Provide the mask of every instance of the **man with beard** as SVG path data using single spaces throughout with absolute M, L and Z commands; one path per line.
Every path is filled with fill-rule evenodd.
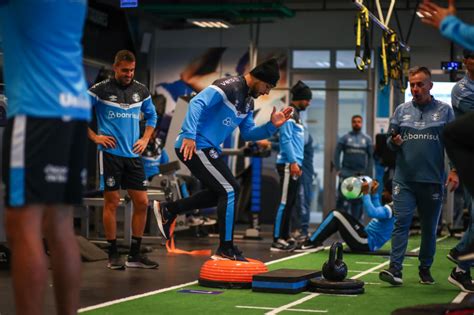
M 147 183 L 143 166 L 140 156 L 147 146 L 156 126 L 157 116 L 149 91 L 144 85 L 134 80 L 135 62 L 135 57 L 133 53 L 127 50 L 121 50 L 116 54 L 113 67 L 115 77 L 98 83 L 89 90 L 92 105 L 95 106 L 98 124 L 98 130 L 97 134 L 89 128 L 88 135 L 91 140 L 99 146 L 99 161 L 100 185 L 104 192 L 103 223 L 107 241 L 109 245 L 109 259 L 107 267 L 113 270 L 123 270 L 126 266 L 130 268 L 144 268 L 149 269 L 158 267 L 158 264 L 139 252 L 146 221 L 148 199 L 145 185 Z M 126 189 L 133 202 L 132 229 L 132 243 L 126 263 L 120 256 L 117 248 L 116 231 L 116 210 L 120 201 L 119 189 Z M 141 112 L 143 112 L 146 127 L 143 135 L 140 139 L 140 132 L 139 121 Z
M 338 141 L 334 155 L 334 163 L 339 179 L 338 195 L 336 203 L 336 208 L 345 211 L 349 213 L 359 221 L 362 215 L 362 202 L 360 199 L 346 200 L 342 194 L 340 188 L 343 181 L 346 177 L 365 175 L 371 176 L 373 161 L 373 147 L 371 137 L 361 131 L 363 120 L 362 116 L 358 115 L 354 115 L 351 119 L 352 127 L 352 131 L 341 137 Z M 342 165 L 340 156 L 343 152 Z
M 269 122 L 261 126 L 256 127 L 253 118 L 254 103 L 253 99 L 269 93 L 271 89 L 275 87 L 280 77 L 278 64 L 276 59 L 271 59 L 264 62 L 245 75 L 219 79 L 202 91 L 191 100 L 182 128 L 175 145 L 176 153 L 178 157 L 201 182 L 205 188 L 189 197 L 178 200 L 174 202 L 161 203 L 158 213 L 158 225 L 165 238 L 170 239 L 170 228 L 178 214 L 189 212 L 195 209 L 213 207 L 217 205 L 219 227 L 220 243 L 216 252 L 211 258 L 217 260 L 226 260 L 247 261 L 240 250 L 233 244 L 233 237 L 235 209 L 239 193 L 239 185 L 221 155 L 221 144 L 238 126 L 242 137 L 246 141 L 255 141 L 268 138 L 274 134 L 277 129 L 289 119 L 292 113 L 292 108 L 287 108 L 280 112 L 273 109 Z
M 419 255 L 419 275 L 421 284 L 435 284 L 430 272 L 430 268 L 433 262 L 436 246 L 436 232 L 442 205 L 444 190 L 443 186 L 446 178 L 444 160 L 444 145 L 441 135 L 445 126 L 454 119 L 453 109 L 447 104 L 434 99 L 429 93 L 432 88 L 431 73 L 426 67 L 416 67 L 409 70 L 409 77 L 410 87 L 413 99 L 397 107 L 390 120 L 390 129 L 392 136 L 387 140 L 387 144 L 390 149 L 396 152 L 396 164 L 393 182 L 393 195 L 395 220 L 395 225 L 392 235 L 392 243 L 389 268 L 380 272 L 380 279 L 394 285 L 402 285 L 402 265 L 408 242 L 409 230 L 414 212 L 416 207 L 419 215 L 421 227 L 421 243 Z M 458 182 L 457 174 L 452 170 L 448 177 L 447 183 L 453 183 L 452 187 L 457 186 Z
M 300 111 L 304 111 L 310 104 L 312 97 L 312 93 L 309 87 L 299 80 L 291 90 L 292 98 L 290 106 L 293 110 L 293 117 L 281 126 L 279 133 L 279 146 L 280 148 L 276 164 L 280 178 L 281 196 L 274 223 L 273 240 L 270 251 L 285 252 L 294 250 L 296 246 L 296 241 L 290 237 L 290 228 L 291 212 L 295 203 L 302 173 L 301 169 L 304 155 L 304 127 L 300 117 Z

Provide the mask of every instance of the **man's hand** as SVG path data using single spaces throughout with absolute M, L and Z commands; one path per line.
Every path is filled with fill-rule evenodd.
M 149 139 L 147 138 L 141 138 L 137 140 L 133 146 L 133 152 L 137 154 L 141 154 L 145 149 L 146 148 L 149 141 Z
M 115 148 L 116 144 L 116 142 L 115 138 L 111 136 L 101 135 L 97 135 L 93 140 L 97 145 L 101 145 L 106 148 L 108 149 L 111 148 Z
M 275 107 L 273 107 L 273 111 L 272 111 L 270 119 L 273 125 L 277 128 L 278 128 L 286 122 L 292 116 L 293 112 L 293 108 L 289 107 L 286 108 L 281 111 L 277 112 Z
M 256 142 L 259 147 L 264 150 L 272 149 L 271 148 L 271 142 L 269 140 L 265 139 L 263 140 L 261 140 Z
M 369 192 L 370 188 L 368 183 L 366 182 L 362 182 L 361 191 L 362 194 L 367 195 Z
M 302 171 L 298 164 L 296 163 L 291 163 L 290 166 L 290 173 L 291 177 L 300 177 L 302 175 Z
M 453 192 L 454 191 L 458 188 L 459 184 L 459 178 L 456 171 L 452 170 L 451 170 L 448 175 L 447 181 L 446 182 L 446 186 L 449 190 L 449 192 Z
M 196 153 L 196 144 L 194 140 L 190 139 L 184 138 L 180 149 L 180 153 L 182 153 L 185 161 L 192 159 L 193 154 Z
M 391 138 L 391 140 L 395 145 L 400 146 L 402 145 L 403 141 L 403 140 L 400 134 L 397 134 L 397 135 Z
M 375 194 L 377 191 L 379 186 L 379 182 L 377 180 L 373 180 L 371 187 L 371 194 Z
M 429 0 L 424 0 L 422 4 L 419 5 L 418 13 L 422 15 L 421 20 L 424 23 L 432 26 L 439 29 L 442 21 L 445 18 L 449 15 L 456 15 L 455 0 L 448 0 L 448 8 L 443 8 L 434 3 Z

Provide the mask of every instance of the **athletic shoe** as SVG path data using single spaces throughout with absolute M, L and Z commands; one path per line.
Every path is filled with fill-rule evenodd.
M 383 270 L 379 273 L 379 279 L 383 281 L 387 282 L 393 285 L 401 285 L 403 284 L 402 273 L 401 271 L 394 268 L 395 267 L 390 267 L 390 268 Z
M 204 224 L 204 220 L 200 217 L 195 216 L 191 215 L 186 218 L 187 224 L 189 226 L 199 226 Z
M 168 211 L 165 205 L 160 203 L 158 207 L 159 207 L 158 211 L 156 212 L 155 212 L 157 219 L 158 227 L 161 233 L 165 239 L 170 239 L 170 230 L 171 226 L 175 220 L 177 216 Z
M 302 252 L 315 251 L 323 248 L 323 245 L 320 243 L 315 243 L 311 242 L 309 239 L 304 242 L 304 243 L 298 245 L 296 249 L 295 248 L 295 252 Z
M 146 255 L 142 254 L 137 254 L 133 256 L 129 255 L 126 262 L 126 266 L 129 268 L 135 268 L 152 269 L 156 268 L 160 265 L 158 263 L 149 259 Z
M 112 270 L 124 270 L 125 268 L 125 264 L 123 259 L 120 255 L 119 253 L 112 253 L 114 254 L 110 254 L 108 258 L 108 262 L 107 267 Z
M 202 221 L 203 219 L 203 224 L 204 226 L 208 226 L 215 225 L 217 222 L 217 220 L 207 217 L 201 217 Z
M 426 284 L 430 285 L 435 284 L 435 281 L 432 276 L 430 270 L 430 268 L 426 267 L 420 267 L 419 270 L 420 283 L 422 284 Z
M 474 293 L 474 285 L 472 282 L 471 273 L 470 275 L 470 270 L 463 272 L 462 271 L 456 272 L 456 267 L 454 267 L 448 279 L 448 281 L 452 284 L 460 288 L 463 292 Z
M 461 253 L 461 252 L 456 249 L 457 248 L 452 248 L 447 255 L 447 258 L 451 261 L 456 264 L 459 264 L 459 257 Z
M 459 262 L 474 260 L 474 254 L 472 251 L 468 251 L 462 252 L 460 251 L 455 248 L 451 249 L 447 256 L 448 259 L 457 264 L 461 263 Z
M 230 260 L 248 262 L 248 260 L 242 255 L 242 251 L 239 250 L 237 246 L 233 245 L 229 248 L 225 248 L 219 247 L 216 252 L 212 257 L 211 255 L 211 259 L 216 260 Z
M 279 239 L 275 242 L 273 242 L 270 248 L 271 251 L 278 252 L 291 252 L 295 250 L 296 246 L 296 242 L 290 241 L 292 242 L 286 242 L 288 241 L 281 239 Z

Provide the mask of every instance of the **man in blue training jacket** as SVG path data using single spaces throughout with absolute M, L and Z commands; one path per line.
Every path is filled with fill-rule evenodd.
M 146 187 L 147 182 L 142 162 L 140 156 L 145 149 L 156 126 L 157 115 L 148 90 L 145 86 L 134 79 L 135 63 L 135 57 L 133 53 L 127 50 L 121 50 L 116 54 L 113 67 L 114 77 L 95 84 L 89 91 L 91 102 L 96 110 L 98 125 L 98 134 L 89 128 L 88 134 L 90 139 L 99 146 L 99 161 L 100 187 L 104 192 L 103 223 L 107 241 L 109 245 L 109 259 L 107 267 L 113 270 L 123 270 L 126 266 L 130 268 L 144 268 L 149 269 L 158 267 L 158 263 L 152 261 L 140 252 L 141 242 L 145 227 L 148 202 Z M 117 249 L 116 227 L 116 210 L 120 201 L 119 188 L 125 189 L 132 200 L 134 209 L 132 220 L 132 243 L 126 262 L 124 262 Z M 141 111 L 144 115 L 146 128 L 140 139 L 140 126 L 139 122 Z
M 373 164 L 373 146 L 371 137 L 362 132 L 362 126 L 363 120 L 361 115 L 355 115 L 351 117 L 352 131 L 339 138 L 334 155 L 334 164 L 339 177 L 339 181 L 336 206 L 337 209 L 347 211 L 359 221 L 362 215 L 362 202 L 360 199 L 346 200 L 340 190 L 341 185 L 343 180 L 351 176 L 357 176 L 364 175 L 371 176 Z M 343 153 L 342 164 L 341 163 L 341 153 Z
M 353 251 L 368 252 L 378 251 L 391 237 L 394 225 L 393 204 L 391 193 L 391 183 L 386 185 L 381 198 L 377 191 L 379 184 L 375 180 L 370 188 L 368 183 L 364 182 L 362 188 L 363 198 L 363 208 L 369 217 L 373 219 L 365 226 L 350 214 L 336 210 L 331 211 L 315 232 L 310 237 L 308 240 L 298 246 L 297 252 L 315 251 L 322 246 L 324 241 L 330 237 L 334 233 L 339 232 L 343 240 Z M 380 201 L 382 198 L 382 205 Z
M 409 70 L 409 78 L 412 100 L 397 107 L 390 120 L 390 130 L 392 135 L 387 142 L 389 148 L 396 152 L 396 164 L 393 182 L 393 193 L 395 220 L 395 225 L 392 235 L 392 245 L 389 268 L 380 272 L 380 279 L 394 285 L 402 285 L 402 265 L 408 241 L 408 234 L 415 208 L 418 212 L 422 230 L 419 258 L 420 263 L 419 268 L 420 284 L 435 284 L 430 272 L 430 268 L 433 262 L 436 246 L 436 232 L 442 205 L 444 190 L 443 185 L 446 179 L 444 160 L 444 145 L 441 135 L 445 125 L 454 120 L 454 112 L 449 105 L 433 98 L 429 93 L 432 87 L 431 72 L 425 67 L 415 67 Z M 455 185 L 458 181 L 456 172 L 451 171 L 447 180 Z
M 40 314 L 43 310 L 46 287 L 53 286 L 58 314 L 76 314 L 79 304 L 81 265 L 79 247 L 74 233 L 73 220 L 73 205 L 82 204 L 82 194 L 87 175 L 86 164 L 87 126 L 91 113 L 83 67 L 81 39 L 87 10 L 87 1 L 3 0 L 0 4 L 0 35 L 4 61 L 3 66 L 6 95 L 8 99 L 8 120 L 4 135 L 2 154 L 2 179 L 5 185 L 5 229 L 12 255 L 11 270 L 16 314 Z M 51 265 L 44 252 L 43 239 L 45 237 L 50 253 Z M 52 286 L 48 278 L 48 266 L 52 267 Z
M 277 156 L 276 166 L 280 177 L 280 184 L 281 190 L 280 203 L 276 213 L 273 235 L 273 241 L 270 250 L 279 252 L 290 251 L 296 249 L 296 241 L 290 237 L 290 226 L 291 212 L 295 203 L 300 182 L 300 177 L 302 173 L 302 166 L 304 154 L 304 128 L 300 116 L 300 111 L 304 111 L 310 104 L 312 97 L 312 93 L 309 87 L 299 80 L 291 89 L 292 99 L 290 106 L 293 110 L 293 117 L 281 126 L 279 133 L 279 152 Z
M 177 215 L 197 209 L 206 208 L 217 206 L 219 225 L 220 244 L 216 252 L 211 258 L 217 260 L 230 260 L 247 261 L 240 250 L 233 244 L 233 237 L 235 210 L 239 192 L 239 185 L 221 155 L 221 145 L 228 136 L 239 126 L 241 137 L 246 141 L 255 141 L 268 138 L 274 134 L 277 129 L 289 119 L 292 113 L 292 108 L 287 108 L 280 112 L 273 110 L 269 122 L 261 126 L 256 127 L 253 119 L 254 103 L 253 99 L 269 93 L 271 89 L 275 87 L 280 77 L 278 64 L 276 59 L 271 59 L 262 63 L 243 76 L 238 76 L 219 79 L 202 91 L 191 100 L 181 131 L 176 141 L 175 148 L 177 156 L 204 185 L 205 189 L 196 193 L 189 197 L 172 202 L 160 204 L 158 223 L 160 230 L 165 238 L 170 238 L 170 228 Z

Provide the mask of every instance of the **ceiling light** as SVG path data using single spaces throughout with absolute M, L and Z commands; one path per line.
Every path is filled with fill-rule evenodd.
M 233 25 L 226 21 L 218 19 L 188 19 L 187 22 L 202 28 L 227 28 L 225 29 L 232 27 L 232 26 Z

